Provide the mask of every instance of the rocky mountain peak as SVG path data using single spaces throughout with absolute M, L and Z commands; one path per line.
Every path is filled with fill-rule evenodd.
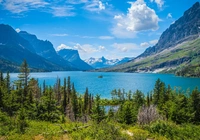
M 80 59 L 80 58 L 79 54 L 77 50 L 69 49 L 62 49 L 58 51 L 59 52 L 57 53 L 65 59 L 69 61 L 69 59 Z
M 93 68 L 81 59 L 79 55 L 78 50 L 68 49 L 62 49 L 58 51 L 57 50 L 58 55 L 59 55 L 64 59 L 72 63 L 73 65 L 82 70 L 89 70 L 93 69 Z

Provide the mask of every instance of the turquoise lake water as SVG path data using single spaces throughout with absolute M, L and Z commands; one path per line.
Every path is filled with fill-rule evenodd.
M 65 76 L 67 78 L 69 75 L 71 78 L 71 82 L 73 82 L 78 93 L 83 93 L 85 92 L 86 87 L 88 87 L 90 93 L 94 95 L 96 94 L 100 94 L 102 98 L 110 98 L 111 96 L 110 94 L 113 89 L 124 89 L 128 92 L 130 90 L 134 91 L 137 89 L 141 90 L 144 94 L 153 90 L 155 82 L 159 77 L 166 85 L 170 84 L 172 88 L 173 87 L 177 87 L 181 89 L 182 91 L 186 91 L 188 89 L 192 90 L 193 89 L 197 86 L 200 90 L 200 78 L 190 78 L 178 77 L 174 75 L 170 74 L 159 74 L 137 73 L 116 73 L 112 72 L 108 73 L 98 72 L 72 72 L 67 71 L 65 72 L 58 72 L 36 73 L 30 73 L 30 77 L 32 77 L 38 79 L 38 80 L 41 85 L 45 79 L 46 85 L 54 85 L 58 77 L 61 79 L 61 84 L 63 84 L 63 80 Z M 10 74 L 11 78 L 11 81 L 16 80 L 18 75 L 17 73 L 12 73 Z M 98 78 L 99 75 L 103 75 L 103 78 Z

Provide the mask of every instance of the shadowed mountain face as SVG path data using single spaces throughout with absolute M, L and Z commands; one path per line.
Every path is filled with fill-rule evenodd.
M 11 26 L 3 24 L 0 24 L 0 45 L 16 46 L 14 47 L 25 49 L 33 53 L 35 53 L 35 51 L 32 45 L 26 40 L 18 35 L 18 34 Z
M 82 70 L 89 70 L 93 69 L 92 67 L 82 60 L 81 59 L 77 50 L 65 49 L 61 49 L 63 50 L 59 50 L 58 53 L 62 58 L 70 62 L 79 69 Z
M 71 66 L 72 65 L 70 63 L 64 60 L 60 57 L 57 54 L 58 62 L 61 60 L 66 63 L 64 65 L 64 66 L 59 64 L 56 60 L 54 62 L 48 59 L 38 55 L 36 50 L 34 46 L 30 42 L 19 35 L 12 27 L 8 25 L 0 24 L 0 59 L 5 71 L 10 71 L 10 72 L 19 70 L 19 67 L 24 60 L 25 59 L 26 59 L 28 63 L 30 68 L 35 71 L 39 71 L 66 70 L 74 70 L 75 68 Z M 65 65 L 66 64 L 70 64 L 70 65 Z M 4 68 L 8 67 L 8 69 Z
M 46 40 L 47 41 L 40 40 L 34 35 L 28 33 L 24 31 L 20 31 L 22 32 L 19 32 L 19 35 L 25 39 L 28 40 L 35 50 L 35 51 L 37 54 L 38 55 L 56 64 L 61 66 L 62 67 L 67 70 L 77 70 L 77 68 L 75 68 L 75 66 L 68 61 L 63 59 L 62 57 L 57 54 L 51 42 Z

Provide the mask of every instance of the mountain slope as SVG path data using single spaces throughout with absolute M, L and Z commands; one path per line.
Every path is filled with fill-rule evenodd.
M 118 60 L 120 61 L 115 64 L 115 65 L 119 65 L 124 63 L 132 61 L 134 58 L 135 57 L 126 57 L 124 58 L 120 59 L 122 60 Z
M 9 69 L 13 71 L 17 71 L 18 69 L 17 65 L 18 66 L 20 66 L 22 62 L 26 59 L 28 63 L 30 68 L 34 70 L 34 69 L 38 71 L 44 71 L 61 70 L 65 70 L 64 68 L 47 60 L 42 57 L 37 55 L 32 45 L 26 40 L 20 36 L 19 35 L 11 26 L 3 24 L 0 24 L 0 61 L 3 62 L 11 62 L 12 65 L 8 65 L 8 63 L 2 64 L 3 65 L 6 67 L 7 66 L 9 66 Z
M 149 48 L 143 53 L 138 58 L 148 56 L 160 52 L 165 49 L 175 46 L 177 46 L 176 45 L 189 40 L 193 40 L 197 38 L 198 38 L 200 31 L 199 26 L 200 28 L 200 3 L 198 2 L 196 2 L 191 8 L 184 12 L 184 15 L 172 24 L 169 28 L 164 31 L 159 40 L 157 44 L 153 47 Z
M 58 54 L 59 55 L 64 59 L 70 62 L 79 69 L 82 70 L 89 70 L 93 69 L 92 67 L 82 60 L 81 59 L 77 50 L 63 49 L 61 50 L 60 50 L 57 52 Z
M 143 53 L 133 60 L 125 64 L 119 65 L 118 66 L 107 69 L 101 70 L 104 71 L 109 71 L 132 72 L 158 72 L 163 71 L 174 72 L 178 70 L 180 66 L 194 65 L 194 63 L 200 63 L 197 61 L 200 56 L 200 41 L 199 37 L 200 29 L 200 6 L 199 2 L 196 2 L 191 8 L 187 10 L 181 18 L 180 18 L 165 31 L 163 33 L 160 38 L 158 42 L 155 46 L 149 48 Z
M 57 54 L 51 42 L 50 42 L 46 40 L 47 41 L 40 40 L 34 35 L 30 34 L 25 31 L 21 31 L 20 33 L 19 31 L 19 35 L 25 39 L 28 40 L 35 50 L 36 53 L 40 56 L 50 61 L 51 62 L 61 66 L 62 67 L 67 70 L 77 70 L 77 68 L 67 61 L 65 60 Z
M 32 45 L 26 40 L 18 35 L 18 34 L 11 26 L 3 24 L 0 24 L 0 41 L 1 45 L 6 45 L 13 46 L 29 50 L 31 52 L 35 53 L 35 51 Z

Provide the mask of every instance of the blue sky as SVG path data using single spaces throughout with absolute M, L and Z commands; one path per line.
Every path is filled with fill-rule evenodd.
M 39 39 L 52 41 L 55 49 L 68 48 L 77 49 L 79 52 L 82 59 L 87 59 L 91 57 L 99 57 L 104 56 L 109 59 L 127 57 L 135 57 L 143 52 L 147 47 L 152 46 L 157 43 L 158 40 L 163 31 L 167 29 L 173 22 L 183 15 L 184 11 L 191 7 L 196 2 L 200 0 L 132 0 L 66 0 L 0 0 L 0 23 L 8 24 L 18 31 L 21 30 L 37 35 Z

